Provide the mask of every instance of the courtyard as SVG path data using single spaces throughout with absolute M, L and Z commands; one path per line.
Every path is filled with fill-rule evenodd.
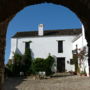
M 19 77 L 15 78 L 8 78 L 5 83 L 4 86 L 4 90 L 90 90 L 90 77 L 82 76 L 78 76 L 76 75 L 72 76 L 66 75 L 68 76 L 59 76 L 46 79 L 35 79 L 35 78 L 30 76 L 26 78 L 23 79 Z

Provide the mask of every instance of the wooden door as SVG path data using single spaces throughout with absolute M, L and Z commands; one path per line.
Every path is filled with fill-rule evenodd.
M 65 72 L 65 58 L 57 58 L 57 72 Z

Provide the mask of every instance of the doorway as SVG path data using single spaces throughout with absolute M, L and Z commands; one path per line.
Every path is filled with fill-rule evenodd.
M 65 72 L 65 57 L 61 58 L 57 58 L 57 72 Z

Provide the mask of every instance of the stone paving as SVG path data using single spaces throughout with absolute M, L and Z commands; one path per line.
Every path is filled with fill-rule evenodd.
M 61 77 L 53 78 L 55 77 L 47 79 L 41 79 L 43 80 L 37 79 L 35 80 L 34 78 L 30 77 L 24 79 L 18 78 L 11 78 L 7 79 L 4 86 L 4 90 L 90 90 L 90 77 L 82 76 L 69 76 L 65 77 Z

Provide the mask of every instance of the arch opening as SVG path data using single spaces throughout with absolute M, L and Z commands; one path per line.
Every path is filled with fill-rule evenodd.
M 4 49 L 5 43 L 5 39 L 6 29 L 9 22 L 11 18 L 12 15 L 12 18 L 14 14 L 15 16 L 15 13 L 22 9 L 24 7 L 30 4 L 30 5 L 33 4 L 32 5 L 37 3 L 44 2 L 41 0 L 40 2 L 38 1 L 39 2 L 33 1 L 31 2 L 33 3 L 29 2 L 30 1 L 26 2 L 28 1 L 24 2 L 25 1 L 19 2 L 18 1 L 12 2 L 9 4 L 13 4 L 8 7 L 9 9 L 7 10 L 5 7 L 6 11 L 7 11 L 6 14 L 2 13 L 1 16 L 2 17 L 1 24 L 0 25 L 1 29 L 0 33 L 2 33 L 1 38 L 5 38 L 4 39 L 0 39 L 1 45 L 2 45 L 0 49 L 0 51 L 3 53 L 0 54 L 0 58 L 2 58 L 1 63 L 0 67 L 1 65 L 1 75 L 0 73 L 1 77 L 0 75 L 0 80 L 2 80 L 2 75 L 3 77 L 2 72 L 3 64 L 2 64 L 4 60 L 4 55 L 3 57 L 4 53 L 5 52 L 3 52 L 5 48 Z M 85 27 L 86 33 L 85 31 L 87 42 L 88 40 L 88 45 L 90 48 L 89 31 L 90 27 L 89 24 L 90 16 L 89 18 L 90 14 L 90 9 L 87 7 L 86 7 L 88 3 L 85 3 L 84 6 L 82 1 L 78 1 L 72 2 L 71 1 L 67 2 L 66 0 L 63 1 L 59 1 L 61 2 L 57 1 L 53 2 L 54 1 L 49 1 L 51 2 L 59 4 L 64 4 L 64 5 L 69 7 L 69 8 L 74 10 L 75 12 L 79 17 L 83 23 Z M 22 7 L 18 7 L 16 8 L 15 6 L 15 9 L 11 8 L 12 10 L 9 10 L 10 8 L 11 7 L 12 7 L 12 5 L 13 5 L 20 6 Z M 0 88 L 2 88 L 1 81 L 0 83 Z M 4 29 L 5 33 L 2 32 Z M 50 2 L 47 0 L 47 1 L 45 0 L 46 2 Z M 90 53 L 87 54 L 90 56 Z M 81 7 L 78 6 L 82 5 L 81 6 Z M 3 10 L 5 9 L 0 9 Z M 5 3 L 4 5 L 6 5 Z M 7 21 L 6 19 L 7 17 Z M 90 60 L 89 61 L 90 63 Z
M 31 30 L 29 29 L 33 30 L 37 30 L 37 26 L 39 23 L 43 23 L 46 27 L 44 29 L 48 30 L 50 28 L 51 30 L 58 29 L 72 29 L 81 28 L 81 23 L 79 19 L 77 19 L 78 17 L 73 13 L 69 10 L 62 6 L 55 5 L 55 10 L 54 8 L 51 7 L 54 7 L 54 4 L 49 4 L 45 3 L 47 4 L 42 4 L 28 7 L 20 12 L 14 17 L 17 17 L 13 19 L 15 20 L 12 19 L 12 25 L 10 22 L 10 26 L 14 25 L 13 26 L 15 29 L 13 36 L 15 33 L 16 29 L 19 31 L 21 29 L 24 31 L 24 30 L 27 31 L 24 29 Z M 40 12 L 40 8 L 46 8 L 47 7 L 46 11 L 47 10 L 50 12 L 45 12 L 45 10 L 41 10 Z M 29 16 L 29 20 L 27 15 L 25 18 L 25 13 L 27 13 L 32 16 L 31 17 L 31 19 Z M 63 10 L 61 11 L 57 10 L 58 8 L 56 7 L 63 8 Z M 32 9 L 34 6 L 34 11 L 36 7 L 37 9 L 37 13 L 35 10 L 33 13 Z M 54 13 L 53 13 L 48 10 L 50 8 L 52 8 L 52 9 L 49 10 L 53 10 Z M 60 18 L 59 15 L 61 14 L 56 12 L 61 12 L 62 14 Z M 29 11 L 31 9 L 32 14 L 29 13 Z M 52 15 L 52 17 L 53 18 L 49 19 L 51 17 L 51 13 Z M 20 20 L 17 21 L 16 20 L 16 18 Z M 24 23 L 20 23 L 22 22 L 26 22 Z M 55 22 L 55 23 L 51 23 L 51 22 Z M 66 13 L 68 12 L 71 14 Z M 43 20 L 41 19 L 46 18 Z M 12 26 L 11 29 L 13 30 Z M 53 15 L 53 14 L 57 14 L 55 15 Z M 15 23 L 16 21 L 18 23 Z M 27 21 L 29 23 L 26 23 Z M 56 23 L 57 21 L 59 23 Z M 20 25 L 22 27 L 19 27 Z M 69 15 L 72 14 L 74 15 Z M 60 22 L 58 21 L 61 20 Z M 64 22 L 67 21 L 66 23 Z M 25 25 L 28 24 L 27 26 Z M 9 26 L 9 28 L 8 31 L 10 28 Z M 20 29 L 19 29 L 17 28 L 21 28 Z M 22 21 L 20 22 L 18 21 Z M 30 28 L 29 26 L 30 24 Z M 68 71 L 70 71 L 69 69 Z M 62 12 L 63 11 L 65 12 Z M 55 17 L 57 18 L 54 18 Z M 76 25 L 78 26 L 75 26 Z M 49 27 L 50 26 L 52 27 Z

